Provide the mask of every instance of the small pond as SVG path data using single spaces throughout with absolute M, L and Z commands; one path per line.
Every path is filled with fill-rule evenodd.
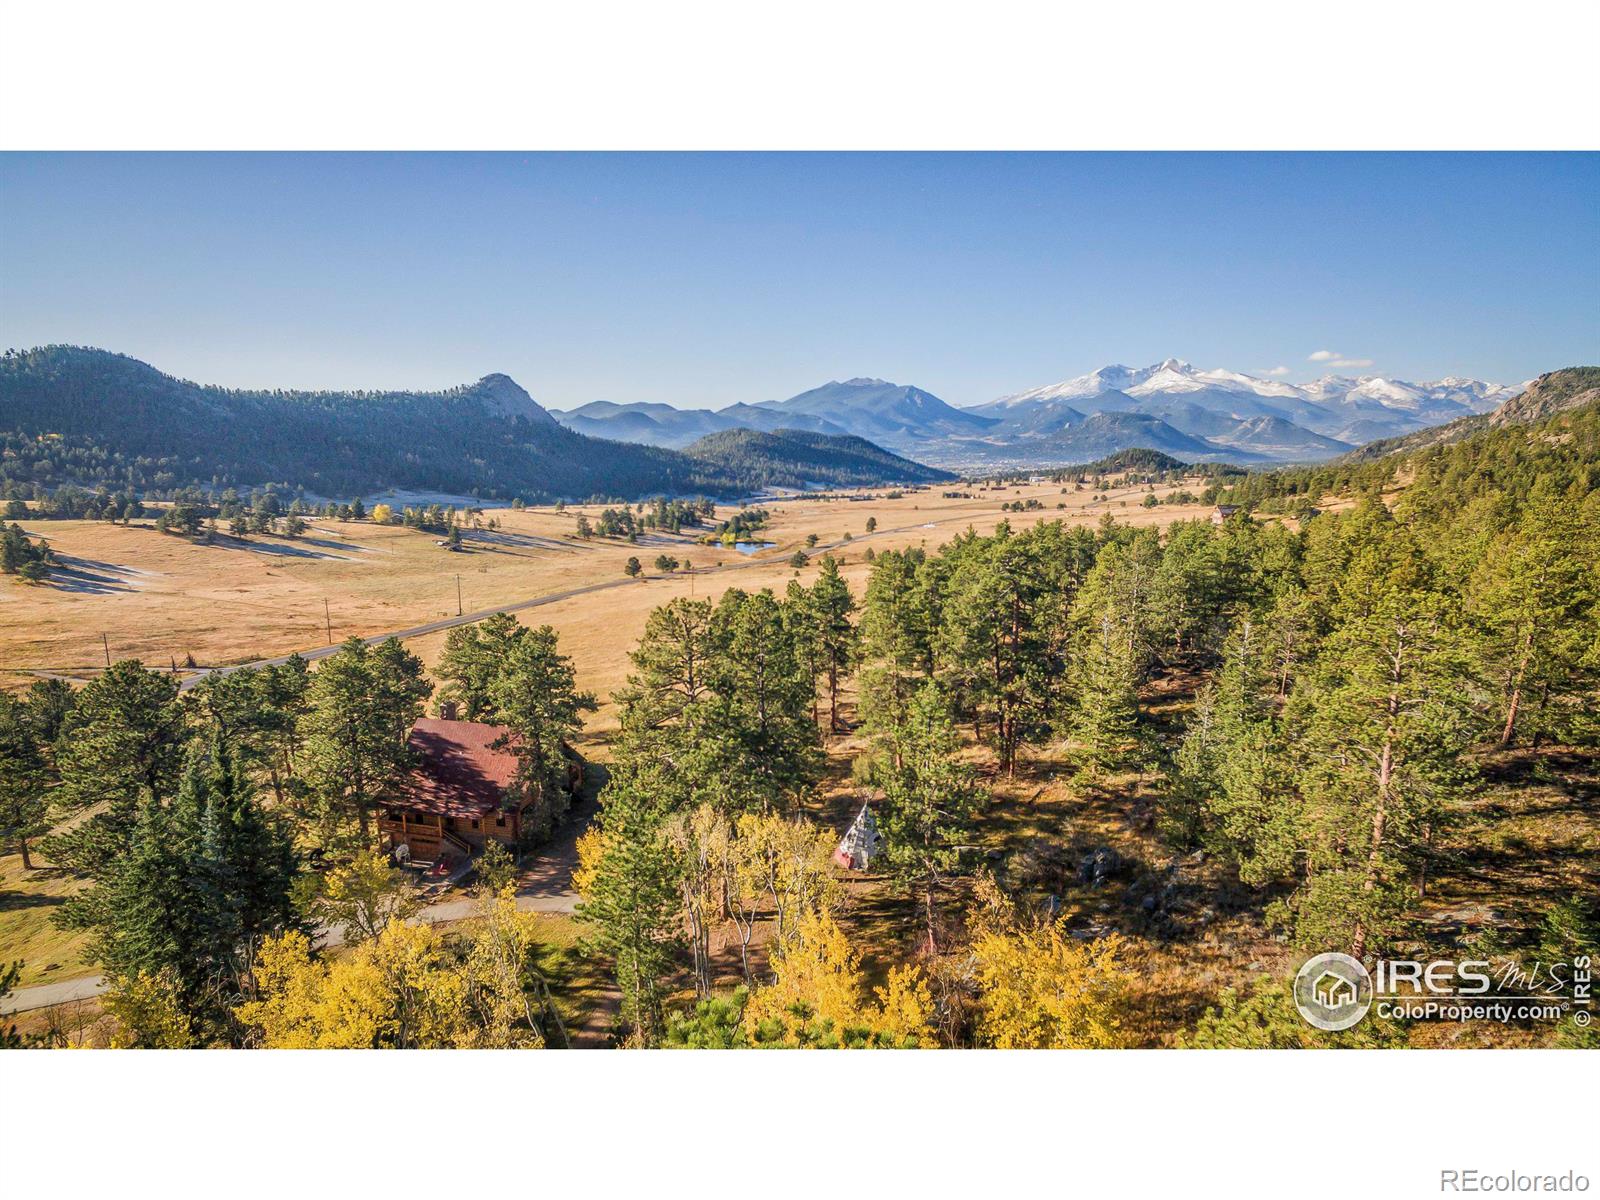
M 775 546 L 776 542 L 765 541 L 761 542 L 742 541 L 734 543 L 733 548 L 743 555 L 751 555 Z

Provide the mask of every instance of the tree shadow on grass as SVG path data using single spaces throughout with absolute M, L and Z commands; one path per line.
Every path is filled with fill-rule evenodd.
M 57 553 L 47 583 L 56 590 L 74 594 L 103 595 L 137 591 L 139 586 L 133 577 L 144 574 L 133 569 L 94 560 L 83 559 Z
M 11 912 L 32 908 L 55 907 L 64 903 L 65 897 L 54 895 L 44 895 L 33 893 L 6 891 L 0 891 L 0 912 Z

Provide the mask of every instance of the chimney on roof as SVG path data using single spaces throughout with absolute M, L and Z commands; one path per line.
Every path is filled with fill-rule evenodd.
M 440 716 L 443 720 L 452 721 L 457 720 L 457 703 L 453 700 L 442 700 L 439 706 Z

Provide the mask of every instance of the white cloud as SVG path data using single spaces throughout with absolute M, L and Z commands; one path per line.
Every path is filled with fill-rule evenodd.
M 1270 376 L 1282 376 L 1290 374 L 1290 368 L 1283 365 L 1279 365 L 1269 369 L 1264 373 Z
M 1367 358 L 1358 358 L 1348 357 L 1342 352 L 1324 349 L 1315 351 L 1307 357 L 1309 361 L 1326 364 L 1334 368 L 1362 368 L 1372 366 L 1374 360 Z

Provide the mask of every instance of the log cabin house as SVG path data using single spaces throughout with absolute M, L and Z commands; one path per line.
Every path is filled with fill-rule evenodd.
M 511 746 L 495 747 L 508 731 L 495 725 L 443 717 L 419 719 L 410 732 L 409 745 L 418 762 L 401 794 L 387 802 L 379 813 L 379 831 L 392 849 L 407 846 L 406 857 L 414 861 L 460 861 L 483 850 L 491 839 L 501 843 L 516 856 L 528 842 L 530 813 L 539 798 L 526 795 L 517 780 L 518 760 Z M 569 751 L 566 787 L 575 793 L 582 777 L 581 759 Z

